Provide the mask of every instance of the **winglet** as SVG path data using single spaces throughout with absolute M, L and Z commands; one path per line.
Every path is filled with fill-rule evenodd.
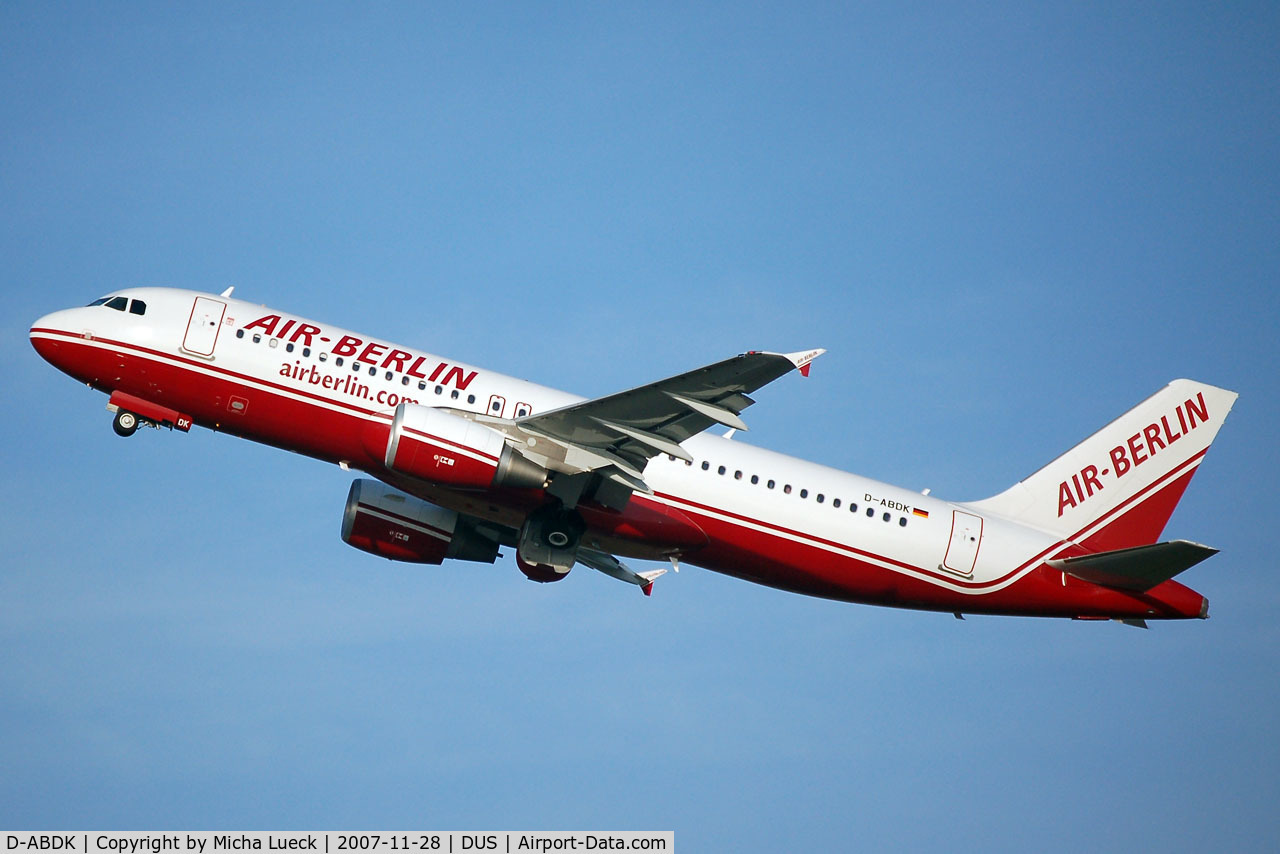
M 802 376 L 808 377 L 810 372 L 810 363 L 815 359 L 825 353 L 825 349 L 820 348 L 811 350 L 794 352 L 795 353 L 781 354 L 786 358 L 791 361 L 800 372 Z
M 651 596 L 654 581 L 659 577 L 667 572 L 666 568 L 653 571 L 636 573 L 639 577 L 645 579 L 645 583 L 640 586 L 645 596 Z

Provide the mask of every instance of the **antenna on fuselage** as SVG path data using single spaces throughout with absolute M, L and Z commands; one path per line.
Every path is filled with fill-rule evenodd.
M 230 286 L 219 295 L 225 298 L 229 298 L 234 290 L 236 286 Z

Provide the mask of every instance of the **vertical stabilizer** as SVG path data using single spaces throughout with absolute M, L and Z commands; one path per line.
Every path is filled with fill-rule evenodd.
M 999 495 L 970 505 L 984 514 L 999 516 L 1057 534 L 1096 552 L 1155 543 L 1237 397 L 1237 393 L 1182 378 L 1173 382 L 1059 458 Z

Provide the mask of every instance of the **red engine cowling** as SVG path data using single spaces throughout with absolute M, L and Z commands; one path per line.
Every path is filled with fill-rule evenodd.
M 388 436 L 384 464 L 393 471 L 457 488 L 486 489 L 492 487 L 541 489 L 546 483 L 548 472 L 512 450 L 506 443 L 502 434 L 485 426 L 431 407 L 402 402 L 397 408 Z
M 549 583 L 561 580 L 568 575 L 569 569 L 560 569 L 549 565 L 527 562 L 517 554 L 516 559 L 517 566 L 526 577 L 533 581 L 541 583 Z
M 341 531 L 343 541 L 360 550 L 393 560 L 439 565 L 447 558 L 493 563 L 498 555 L 498 543 L 481 534 L 455 512 L 399 492 L 377 481 L 359 478 L 352 484 L 346 504 Z

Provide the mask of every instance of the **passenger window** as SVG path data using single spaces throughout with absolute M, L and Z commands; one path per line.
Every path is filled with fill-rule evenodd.
M 888 511 L 883 514 L 883 521 L 888 522 L 891 520 L 891 515 Z
M 436 387 L 435 385 L 434 393 L 437 395 L 441 395 L 443 390 L 441 386 L 437 385 Z
M 785 484 L 783 490 L 785 494 L 791 494 L 792 490 L 792 486 L 789 484 Z
M 710 465 L 708 461 L 703 461 L 701 465 L 702 470 L 706 471 L 710 469 Z
M 146 303 L 140 300 L 132 300 L 129 307 L 130 313 L 141 316 L 146 314 Z
M 402 378 L 402 385 L 407 386 L 409 385 L 410 381 L 410 377 L 406 375 Z
M 750 482 L 754 485 L 759 483 L 759 479 L 757 475 L 752 475 L 750 479 Z
M 467 400 L 468 404 L 474 404 L 476 400 L 475 396 L 476 395 L 472 394 L 467 396 Z
M 875 514 L 874 508 L 868 507 L 866 511 L 866 516 L 869 518 L 873 518 Z
M 322 362 L 327 361 L 328 356 L 327 352 L 322 351 L 318 356 L 318 360 Z
M 261 342 L 261 335 L 256 333 L 252 336 L 252 342 L 256 344 Z
M 342 357 L 335 357 L 335 365 L 340 368 L 344 363 Z
M 741 480 L 743 474 L 741 470 L 737 470 L 734 474 L 735 480 Z
M 858 507 L 855 501 L 849 504 L 849 509 L 851 513 L 857 513 Z
M 771 479 L 769 480 L 768 480 L 766 485 L 768 489 L 774 489 L 775 487 L 775 481 Z
M 835 498 L 832 503 L 833 508 L 839 509 L 841 505 L 841 499 Z
M 816 497 L 816 503 L 824 503 L 825 499 L 823 494 L 819 493 Z
M 801 489 L 799 494 L 802 499 L 807 498 L 808 496 L 808 490 L 806 489 Z
M 392 371 L 387 371 L 385 375 L 385 379 L 389 381 L 392 380 L 394 375 Z M 409 378 L 405 377 L 406 381 Z
M 726 472 L 726 467 L 722 465 L 720 466 L 719 466 L 717 470 L 719 475 L 724 475 Z
M 105 303 L 106 307 L 123 312 L 126 308 L 128 301 L 126 297 L 120 296 L 111 299 Z
M 244 338 L 245 333 L 244 329 L 238 329 L 236 332 L 236 337 L 240 339 Z
M 501 406 L 500 401 L 494 400 L 491 405 L 491 411 L 495 412 L 499 412 L 501 410 Z M 672 457 L 673 462 L 675 457 Z
M 902 517 L 899 519 L 899 523 L 900 527 L 905 527 L 907 524 L 907 519 L 906 517 Z
M 459 391 L 455 389 L 451 393 L 451 399 L 459 399 L 460 395 Z
M 303 347 L 302 354 L 304 358 L 310 357 L 310 347 Z
M 376 377 L 377 371 L 376 366 L 371 366 L 368 370 L 368 374 L 372 377 Z
M 290 342 L 286 344 L 286 352 L 293 352 L 295 348 L 294 344 Z
M 426 382 L 420 380 L 417 387 L 420 391 L 426 389 Z
M 277 348 L 279 341 L 275 338 L 271 338 L 269 341 L 269 348 Z

